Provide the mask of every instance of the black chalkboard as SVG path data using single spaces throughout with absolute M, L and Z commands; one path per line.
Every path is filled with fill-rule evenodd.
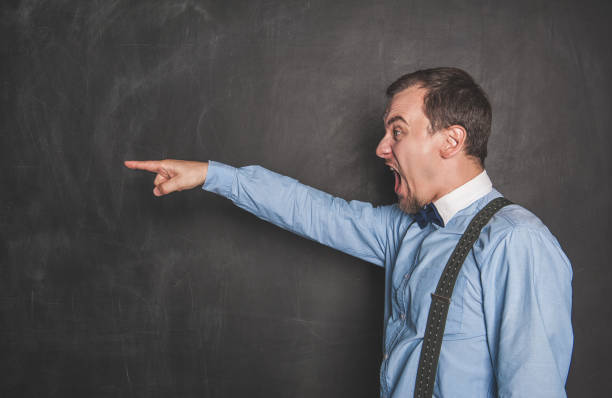
M 290 234 L 234 207 L 229 201 L 198 189 L 159 198 L 152 196 L 152 175 L 126 170 L 122 160 L 171 158 L 221 161 L 237 166 L 258 164 L 344 198 L 383 204 L 393 203 L 392 177 L 373 153 L 383 130 L 384 88 L 398 76 L 423 67 L 456 66 L 469 71 L 489 94 L 494 110 L 494 125 L 486 167 L 497 189 L 537 214 L 558 238 L 573 264 L 575 350 L 567 386 L 568 396 L 604 396 L 612 388 L 609 339 L 612 316 L 606 288 L 612 283 L 612 270 L 604 255 L 611 237 L 610 201 L 612 98 L 609 3 L 558 1 L 499 2 L 415 1 L 75 1 L 4 1 L 1 13 L 1 149 L 2 157 L 0 223 L 0 397 L 243 397 L 370 397 L 377 396 L 383 321 L 383 269 Z

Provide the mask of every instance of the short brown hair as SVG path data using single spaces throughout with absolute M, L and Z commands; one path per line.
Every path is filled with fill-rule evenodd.
M 386 90 L 387 98 L 392 99 L 394 95 L 412 86 L 418 86 L 427 90 L 424 100 L 424 113 L 429 119 L 432 132 L 454 125 L 461 125 L 467 132 L 465 151 L 468 155 L 478 158 L 482 166 L 487 155 L 487 145 L 491 129 L 492 115 L 491 106 L 484 91 L 467 72 L 457 68 L 449 67 L 440 67 L 429 69 L 419 70 L 402 76 L 390 85 Z

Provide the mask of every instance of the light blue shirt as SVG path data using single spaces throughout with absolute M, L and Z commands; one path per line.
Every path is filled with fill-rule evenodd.
M 518 205 L 510 205 L 500 210 L 483 229 L 460 272 L 452 295 L 435 382 L 434 396 L 458 398 L 499 397 L 564 397 L 573 341 L 571 322 L 571 265 L 554 236 L 536 216 Z M 400 210 L 397 205 L 374 207 L 368 203 L 340 199 L 258 166 L 236 168 L 211 160 L 203 189 L 225 196 L 242 208 L 285 229 L 385 268 L 385 322 L 383 356 L 380 375 L 382 397 L 412 397 L 431 298 L 449 256 L 473 216 L 491 200 L 502 195 L 494 189 L 444 220 L 446 226 L 429 225 L 421 230 L 411 215 Z

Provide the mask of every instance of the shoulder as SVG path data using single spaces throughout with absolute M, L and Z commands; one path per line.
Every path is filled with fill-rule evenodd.
M 517 204 L 511 204 L 499 210 L 494 216 L 492 220 L 492 224 L 502 228 L 517 229 L 523 229 L 532 230 L 535 232 L 547 232 L 548 228 L 544 224 L 535 214 L 523 207 Z
M 483 228 L 483 233 L 490 238 L 490 243 L 494 245 L 503 240 L 507 240 L 514 241 L 523 237 L 532 236 L 536 236 L 557 242 L 556 238 L 552 234 L 546 226 L 535 214 L 523 207 L 517 204 L 511 204 L 499 210 L 491 219 L 487 225 Z
M 560 267 L 571 272 L 571 266 L 557 239 L 540 219 L 530 211 L 519 205 L 513 204 L 500 209 L 483 229 L 480 238 L 474 246 L 475 254 L 480 261 L 481 267 L 491 267 L 495 264 L 506 264 L 515 263 L 515 267 L 523 266 L 528 267 L 544 267 L 546 262 L 555 268 Z
M 400 209 L 398 203 L 396 203 L 391 205 L 381 206 L 389 218 L 389 225 L 394 228 L 403 230 L 409 227 L 414 220 L 413 216 Z
M 519 204 L 513 203 L 504 207 L 497 211 L 483 229 L 481 235 L 481 245 L 485 243 L 487 247 L 498 244 L 503 240 L 508 239 L 512 240 L 522 235 L 539 235 L 548 239 L 556 240 L 550 231 L 542 221 L 533 213 Z M 486 203 L 480 206 L 485 206 Z

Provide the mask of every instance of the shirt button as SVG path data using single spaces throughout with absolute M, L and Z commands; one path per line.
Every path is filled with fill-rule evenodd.
M 400 315 L 400 317 L 403 321 L 406 317 L 406 315 L 403 311 Z
M 383 360 L 387 360 L 389 357 L 388 353 L 385 353 L 383 357 Z
M 408 273 L 404 275 L 404 279 L 409 279 L 409 275 L 410 276 Z

